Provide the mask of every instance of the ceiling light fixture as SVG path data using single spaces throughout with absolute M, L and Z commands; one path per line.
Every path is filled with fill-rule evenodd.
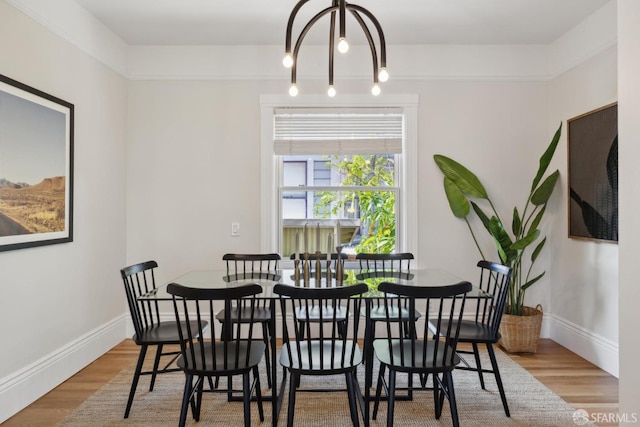
M 379 83 L 387 81 L 389 76 L 386 66 L 386 46 L 383 31 L 376 17 L 363 7 L 348 3 L 344 0 L 332 0 L 330 6 L 322 10 L 313 16 L 302 29 L 292 49 L 292 32 L 295 18 L 300 8 L 310 0 L 300 0 L 293 9 L 289 17 L 286 34 L 285 56 L 283 60 L 283 65 L 291 70 L 291 85 L 289 92 L 291 96 L 295 96 L 299 93 L 296 84 L 298 55 L 300 47 L 306 35 L 312 26 L 320 19 L 326 15 L 330 14 L 329 47 L 329 84 L 328 95 L 332 97 L 336 95 L 336 90 L 334 86 L 334 62 L 336 23 L 336 14 L 339 21 L 339 39 L 337 48 L 340 53 L 346 53 L 350 49 L 346 37 L 346 12 L 350 12 L 362 29 L 368 42 L 371 52 L 373 68 L 373 85 L 371 91 L 373 95 L 379 95 L 381 91 Z M 372 34 L 363 17 L 364 15 L 376 29 L 379 40 L 380 63 L 378 61 L 378 51 Z

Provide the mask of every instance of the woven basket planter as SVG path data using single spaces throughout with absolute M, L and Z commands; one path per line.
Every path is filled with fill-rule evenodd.
M 508 352 L 513 353 L 535 353 L 537 350 L 537 345 L 540 334 L 543 313 L 540 304 L 535 308 L 524 306 L 522 316 L 503 314 L 500 326 L 501 339 L 498 344 Z

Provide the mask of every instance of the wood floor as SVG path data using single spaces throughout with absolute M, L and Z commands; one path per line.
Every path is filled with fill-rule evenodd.
M 605 426 L 618 425 L 614 422 L 607 422 L 607 419 L 614 419 L 618 409 L 618 380 L 585 360 L 550 340 L 541 340 L 536 355 L 511 355 L 512 358 L 548 387 L 577 409 L 583 409 L 589 412 L 593 420 L 602 420 L 596 425 Z M 139 349 L 131 340 L 125 340 L 74 376 L 2 424 L 3 427 L 52 426 L 64 418 L 85 400 L 127 366 L 135 364 Z

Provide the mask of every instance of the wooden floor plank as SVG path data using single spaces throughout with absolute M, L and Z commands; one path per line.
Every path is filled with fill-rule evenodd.
M 591 414 L 593 419 L 605 419 L 595 424 L 601 426 L 612 426 L 617 424 L 605 420 L 615 418 L 610 415 L 618 413 L 618 380 L 560 345 L 548 339 L 544 339 L 539 342 L 537 354 L 527 355 L 510 355 L 512 359 L 529 371 L 536 378 L 574 407 L 585 410 Z M 51 426 L 63 419 L 103 385 L 108 382 L 125 367 L 135 364 L 139 349 L 132 340 L 125 340 L 114 348 L 53 390 L 2 424 L 2 427 Z

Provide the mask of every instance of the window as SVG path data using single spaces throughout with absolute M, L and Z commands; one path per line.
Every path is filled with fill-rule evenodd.
M 309 251 L 328 251 L 328 234 L 335 235 L 340 221 L 340 243 L 348 253 L 363 252 L 417 251 L 415 239 L 406 232 L 408 226 L 415 230 L 415 181 L 416 96 L 398 97 L 406 102 L 400 103 L 396 99 L 388 105 L 362 105 L 360 98 L 351 104 L 347 99 L 344 104 L 327 106 L 325 100 L 313 105 L 286 105 L 292 102 L 291 98 L 263 96 L 261 100 L 262 108 L 262 250 L 277 250 L 286 260 L 295 250 L 296 234 L 302 233 L 306 224 L 309 229 Z

